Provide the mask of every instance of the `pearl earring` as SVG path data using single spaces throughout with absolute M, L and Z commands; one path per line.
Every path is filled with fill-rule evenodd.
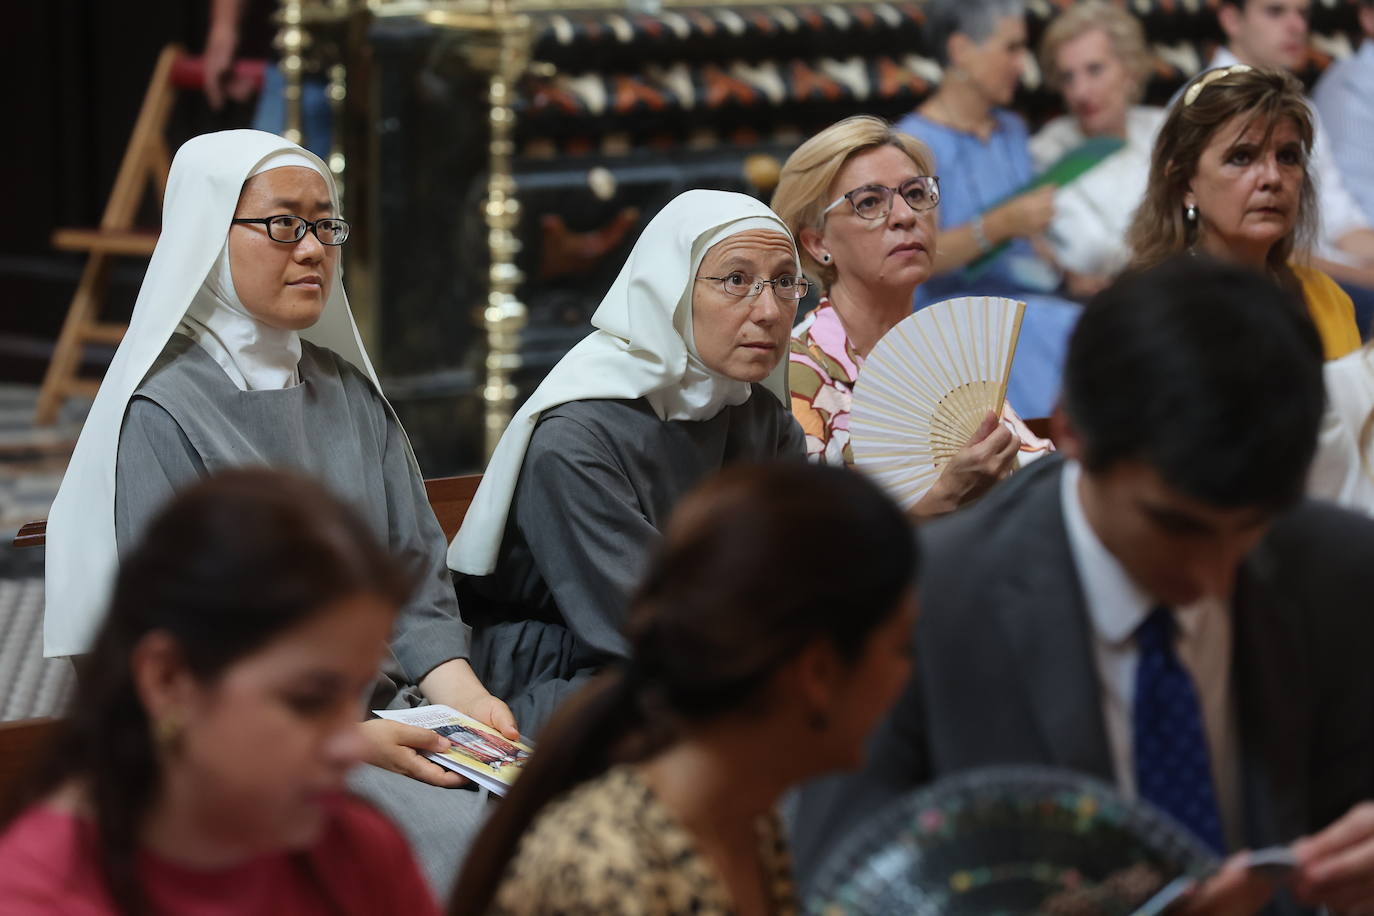
M 1198 212 L 1195 205 L 1188 205 L 1185 210 L 1185 221 L 1191 225 L 1196 223 L 1198 219 Z

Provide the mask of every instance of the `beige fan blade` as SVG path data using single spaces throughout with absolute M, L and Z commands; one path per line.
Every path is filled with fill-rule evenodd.
M 989 410 L 1000 415 L 1025 305 L 1017 300 L 993 297 L 964 297 L 935 303 L 909 316 L 890 330 L 871 351 L 856 382 L 851 412 L 851 445 L 856 465 L 879 481 L 904 507 L 910 507 L 933 485 L 948 459 L 968 442 Z

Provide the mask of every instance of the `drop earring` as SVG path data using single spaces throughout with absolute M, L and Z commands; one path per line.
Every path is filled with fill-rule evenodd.
M 1196 225 L 1198 218 L 1198 212 L 1195 205 L 1188 205 L 1185 210 L 1185 221 L 1190 225 Z
M 153 721 L 153 736 L 156 747 L 165 754 L 174 754 L 179 748 L 182 732 L 182 721 L 176 715 L 169 715 Z

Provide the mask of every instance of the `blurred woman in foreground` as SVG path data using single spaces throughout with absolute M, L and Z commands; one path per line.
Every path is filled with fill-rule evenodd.
M 796 910 L 789 857 L 774 807 L 786 788 L 821 773 L 859 764 L 866 734 L 888 707 L 909 675 L 917 554 L 914 536 L 901 511 L 871 483 L 853 471 L 794 463 L 730 468 L 683 500 L 665 530 L 664 541 L 633 603 L 629 625 L 630 659 L 596 679 L 551 721 L 528 768 L 474 845 L 451 904 L 452 913 L 790 913 Z M 826 532 L 826 562 L 796 563 L 798 530 Z
M 111 605 L 80 678 L 62 736 L 0 833 L 0 911 L 13 916 L 42 913 L 313 914 L 433 913 L 433 901 L 401 835 L 375 811 L 344 793 L 345 775 L 369 750 L 359 725 L 361 698 L 372 683 L 399 608 L 409 596 L 411 582 L 375 542 L 364 523 L 309 479 L 261 470 L 231 472 L 190 487 L 152 521 L 143 538 L 122 561 Z

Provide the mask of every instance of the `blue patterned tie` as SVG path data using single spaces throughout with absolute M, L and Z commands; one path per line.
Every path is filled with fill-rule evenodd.
M 1139 655 L 1133 712 L 1133 749 L 1138 795 L 1170 814 L 1216 852 L 1226 853 L 1199 701 L 1194 684 L 1174 651 L 1175 620 L 1169 607 L 1156 607 L 1136 632 Z

